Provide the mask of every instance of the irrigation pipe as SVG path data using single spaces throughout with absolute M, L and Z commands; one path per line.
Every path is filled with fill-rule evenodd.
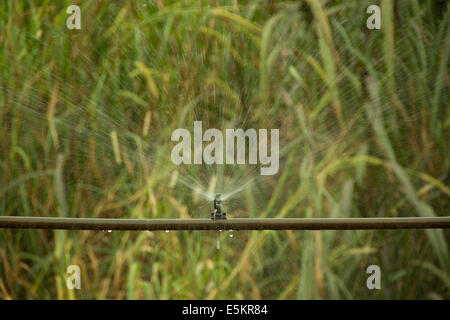
M 121 219 L 99 218 L 73 218 L 6 216 L 0 216 L 0 228 L 43 229 L 95 230 L 211 230 L 345 230 L 368 229 L 407 229 L 450 228 L 450 217 L 412 217 L 390 218 L 232 218 L 224 220 L 200 219 Z

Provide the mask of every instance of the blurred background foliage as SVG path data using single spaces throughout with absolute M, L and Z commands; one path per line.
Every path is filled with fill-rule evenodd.
M 365 217 L 438 216 L 449 215 L 449 139 L 450 133 L 449 96 L 450 10 L 447 1 L 392 0 L 280 1 L 129 1 L 111 0 L 61 1 L 3 0 L 0 5 L 0 215 L 138 218 L 167 218 L 208 217 L 212 205 L 194 190 L 240 190 L 226 205 L 230 217 Z M 117 232 L 18 230 L 0 230 L 0 298 L 5 299 L 311 299 L 450 298 L 450 263 L 447 230 L 338 231 L 172 232 Z M 204 127 L 280 128 L 280 169 L 278 175 L 261 178 L 257 166 L 174 166 L 170 164 L 170 133 L 177 127 L 192 128 L 193 120 L 204 120 Z M 82 267 L 82 289 L 73 291 L 66 289 L 66 268 L 74 263 Z M 372 263 L 382 267 L 382 291 L 366 289 L 366 269 Z M 367 6 L 378 3 L 382 12 L 381 30 L 366 29 Z M 81 5 L 81 30 L 66 29 L 67 7 L 72 4 Z

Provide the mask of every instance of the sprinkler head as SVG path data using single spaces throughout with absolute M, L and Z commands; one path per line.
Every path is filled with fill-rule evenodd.
M 226 218 L 226 212 L 223 212 L 222 210 L 222 206 L 220 205 L 222 201 L 220 197 L 220 194 L 216 194 L 215 198 L 214 199 L 214 210 L 211 214 L 211 219 L 214 220 L 225 220 Z

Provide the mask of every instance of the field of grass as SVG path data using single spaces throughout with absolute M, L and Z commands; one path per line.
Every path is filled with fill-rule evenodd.
M 390 0 L 221 1 L 31 0 L 3 0 L 0 4 L 0 215 L 137 218 L 188 218 L 209 217 L 212 204 L 197 191 L 237 192 L 224 204 L 230 217 L 373 217 L 448 216 L 450 212 L 450 101 L 449 97 L 450 7 L 446 1 Z M 14 299 L 434 299 L 450 299 L 449 230 L 353 231 L 255 231 L 211 232 L 195 231 L 159 232 L 0 230 L 0 299 Z M 257 165 L 173 165 L 170 160 L 172 130 L 181 127 L 191 129 L 194 120 L 202 120 L 206 128 L 280 128 L 280 171 L 274 176 L 260 176 Z M 381 30 L 366 29 L 366 7 L 378 3 L 382 12 Z M 373 263 L 380 266 L 382 273 L 382 290 L 368 290 L 366 268 Z M 66 267 L 79 264 L 82 276 L 81 290 L 66 289 Z M 81 30 L 66 29 L 67 7 L 74 3 L 81 5 Z

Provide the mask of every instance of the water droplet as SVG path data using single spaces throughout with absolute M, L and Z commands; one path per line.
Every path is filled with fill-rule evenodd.
M 170 230 L 165 230 L 166 233 L 170 232 L 168 231 Z
M 113 230 L 108 230 L 108 233 L 111 233 L 112 231 Z

